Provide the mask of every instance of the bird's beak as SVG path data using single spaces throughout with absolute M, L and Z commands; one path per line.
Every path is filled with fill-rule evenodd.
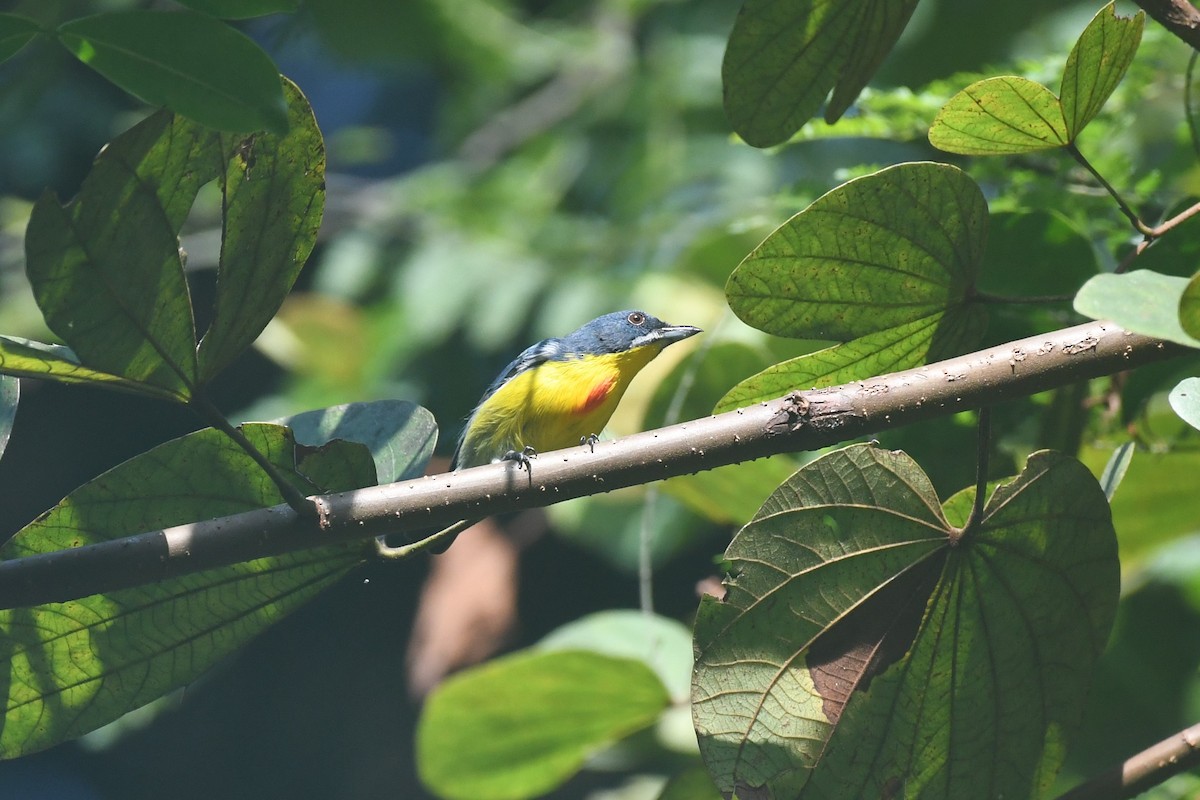
M 667 325 L 652 331 L 641 337 L 644 341 L 634 344 L 649 344 L 653 342 L 661 343 L 665 346 L 671 343 L 682 340 L 702 332 L 701 328 L 685 325 Z

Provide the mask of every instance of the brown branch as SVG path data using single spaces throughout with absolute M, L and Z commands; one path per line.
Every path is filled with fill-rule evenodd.
M 1200 764 L 1200 724 L 1196 724 L 1150 747 L 1060 796 L 1057 800 L 1122 800 L 1133 797 L 1179 773 L 1192 768 Z
M 0 562 L 0 609 L 73 599 L 295 550 L 355 542 L 388 533 L 436 528 L 461 520 L 535 507 L 784 452 L 813 450 L 886 429 L 996 403 L 1085 379 L 1108 375 L 1188 351 L 1184 348 L 1125 331 L 1113 323 L 1102 321 L 1067 328 L 914 369 L 831 388 L 794 393 L 780 399 L 595 445 L 540 454 L 530 475 L 508 462 L 311 499 L 320 511 L 318 524 L 283 505 L 76 548 Z
M 1200 50 L 1200 12 L 1186 0 L 1134 0 L 1147 14 L 1174 35 L 1194 49 Z

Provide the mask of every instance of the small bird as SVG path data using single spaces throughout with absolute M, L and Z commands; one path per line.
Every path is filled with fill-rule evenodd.
M 488 388 L 467 421 L 453 458 L 452 469 L 461 469 L 506 459 L 527 463 L 528 454 L 579 445 L 593 438 L 604 428 L 635 375 L 670 344 L 702 332 L 698 327 L 668 324 L 642 311 L 632 310 L 601 315 L 565 337 L 547 339 L 532 345 L 511 362 Z
M 700 327 L 670 325 L 642 311 L 630 310 L 601 315 L 563 338 L 550 338 L 530 346 L 508 365 L 488 388 L 466 422 L 450 466 L 455 470 L 511 459 L 529 468 L 529 457 L 540 451 L 548 451 L 595 441 L 598 433 L 605 427 L 634 376 L 667 346 L 701 332 Z M 440 532 L 431 552 L 443 552 L 456 535 L 474 522 L 465 520 Z

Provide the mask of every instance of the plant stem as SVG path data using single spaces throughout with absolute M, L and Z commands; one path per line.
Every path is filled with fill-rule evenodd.
M 237 427 L 233 426 L 202 392 L 195 391 L 188 404 L 202 420 L 225 434 L 248 454 L 272 481 L 276 486 L 285 502 L 303 518 L 315 518 L 317 514 L 317 507 L 307 499 L 275 465 L 251 443 Z
M 398 560 L 407 558 L 436 546 L 443 542 L 452 541 L 455 536 L 480 522 L 482 518 L 461 520 L 423 539 L 401 546 L 388 546 L 382 537 L 376 537 L 375 542 L 375 552 L 377 556 L 386 559 Z
M 977 426 L 977 461 L 976 490 L 971 512 L 966 522 L 958 532 L 956 541 L 968 535 L 977 528 L 982 519 L 987 490 L 990 449 L 991 419 L 991 410 L 989 405 L 979 408 Z
M 1088 170 L 1117 203 L 1121 211 L 1128 219 L 1135 229 L 1146 237 L 1153 238 L 1155 234 L 1152 229 L 1143 222 L 1120 195 L 1080 152 L 1074 143 L 1068 143 L 1066 148 L 1073 158 Z

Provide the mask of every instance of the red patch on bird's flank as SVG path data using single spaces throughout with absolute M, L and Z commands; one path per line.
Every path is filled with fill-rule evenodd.
M 576 407 L 576 414 L 586 414 L 596 410 L 605 401 L 617 380 L 615 376 L 606 378 L 595 384 L 583 402 Z

